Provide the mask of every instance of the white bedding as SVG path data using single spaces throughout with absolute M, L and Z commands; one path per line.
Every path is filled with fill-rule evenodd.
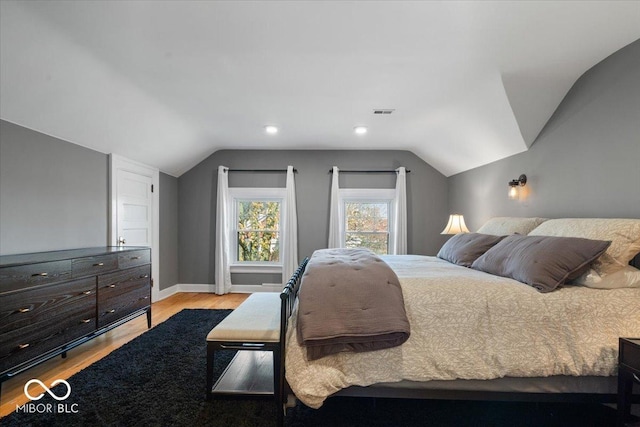
M 503 377 L 541 377 L 553 375 L 585 375 L 608 376 L 616 373 L 618 337 L 640 336 L 640 288 L 603 290 L 574 286 L 566 286 L 550 293 L 540 293 L 534 289 L 511 279 L 493 276 L 486 273 L 455 265 L 434 257 L 405 255 L 382 257 L 399 276 L 411 329 L 410 339 L 400 347 L 365 353 L 340 353 L 311 362 L 306 360 L 304 349 L 298 344 L 295 333 L 297 312 L 292 314 L 287 335 L 286 364 L 286 378 L 297 397 L 308 406 L 318 409 L 329 395 L 352 385 L 365 386 L 380 382 L 468 379 L 491 379 Z

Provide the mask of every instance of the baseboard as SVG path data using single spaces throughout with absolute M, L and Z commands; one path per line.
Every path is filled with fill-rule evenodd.
M 177 284 L 161 290 L 160 290 L 158 294 L 158 297 L 157 301 L 159 301 L 171 296 L 179 292 L 180 292 L 178 283 Z
M 166 298 L 180 292 L 207 293 L 215 293 L 215 285 L 211 284 L 177 284 L 159 291 L 158 301 Z M 283 285 L 281 284 L 268 284 L 267 283 L 260 285 L 248 285 L 236 284 L 231 286 L 230 292 L 235 293 L 245 293 L 268 292 L 281 292 Z
M 245 293 L 268 292 L 278 292 L 282 291 L 283 285 L 281 284 L 264 284 L 260 285 L 232 285 L 230 291 L 234 293 Z
M 211 284 L 178 284 L 179 288 L 179 292 L 185 292 L 206 293 L 215 293 L 215 285 Z

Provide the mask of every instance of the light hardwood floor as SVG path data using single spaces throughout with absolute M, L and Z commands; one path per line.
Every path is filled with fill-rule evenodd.
M 0 417 L 7 415 L 15 411 L 17 405 L 21 405 L 29 401 L 24 394 L 23 388 L 26 382 L 33 378 L 37 378 L 45 384 L 49 384 L 56 379 L 66 379 L 138 336 L 147 331 L 146 316 L 141 316 L 69 351 L 65 359 L 58 356 L 31 369 L 9 380 L 2 383 L 0 402 Z M 183 309 L 188 308 L 221 309 L 234 309 L 247 298 L 250 294 L 229 294 L 222 296 L 200 293 L 178 293 L 152 305 L 152 326 L 159 324 Z M 37 391 L 37 385 L 29 389 L 34 395 Z

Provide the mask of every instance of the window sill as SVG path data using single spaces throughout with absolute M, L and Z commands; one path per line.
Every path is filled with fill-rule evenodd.
M 269 273 L 282 274 L 282 265 L 275 265 L 271 264 L 267 265 L 253 264 L 235 264 L 230 266 L 230 273 Z

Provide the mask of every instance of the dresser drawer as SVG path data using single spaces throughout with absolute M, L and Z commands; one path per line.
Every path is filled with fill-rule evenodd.
M 133 267 L 148 264 L 151 262 L 150 249 L 142 249 L 144 250 L 129 251 L 118 254 L 118 265 L 120 269 Z
M 625 365 L 635 371 L 640 372 L 640 339 L 627 339 L 623 340 L 620 340 L 620 358 L 619 362 Z
M 98 327 L 101 328 L 120 319 L 137 310 L 146 307 L 150 306 L 150 293 L 151 289 L 150 282 L 151 268 L 149 264 L 141 267 L 137 267 L 98 277 Z
M 36 286 L 59 282 L 71 279 L 71 260 L 63 260 L 61 261 L 47 262 L 25 265 L 0 268 L 0 293 L 8 292 Z
M 96 327 L 96 287 L 94 279 L 82 279 L 73 282 L 14 293 L 0 297 L 0 372 L 29 360 L 59 346 L 93 332 Z
M 49 322 L 51 318 L 64 317 L 77 304 L 81 305 L 89 304 L 95 307 L 96 293 L 96 285 L 95 278 L 91 277 L 70 282 L 54 285 L 29 289 L 0 296 L 0 336 L 12 330 L 26 327 L 32 325 Z
M 118 254 L 110 254 L 108 255 L 90 257 L 85 257 L 72 260 L 72 277 L 75 278 L 84 277 L 92 275 L 96 275 L 110 271 L 116 270 L 118 267 Z
M 150 286 L 147 284 L 133 289 L 129 289 L 126 293 L 116 295 L 112 295 L 108 298 L 100 300 L 98 304 L 98 328 L 104 327 L 138 310 L 150 306 Z
M 127 287 L 136 286 L 135 282 L 146 283 L 150 283 L 151 269 L 151 265 L 143 265 L 145 266 L 121 270 L 107 274 L 98 276 L 98 299 L 102 298 L 110 293 L 115 293 L 126 292 Z
M 38 329 L 18 330 L 11 334 L 1 337 L 2 341 L 0 348 L 0 372 L 4 371 L 42 355 L 49 351 L 83 336 L 93 333 L 96 328 L 95 307 L 82 313 L 76 313 L 74 317 L 66 318 L 52 319 L 52 322 L 39 325 Z

